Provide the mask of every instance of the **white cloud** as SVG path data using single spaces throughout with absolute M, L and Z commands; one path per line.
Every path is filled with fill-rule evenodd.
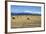
M 32 11 L 24 11 L 24 13 L 32 13 Z
M 41 14 L 41 12 L 37 12 L 39 11 L 35 12 L 31 12 L 34 14 Z
M 34 11 L 30 11 L 26 10 L 28 11 L 24 11 L 24 13 L 30 13 L 37 14 L 41 14 L 41 12 L 37 11 L 38 12 Z

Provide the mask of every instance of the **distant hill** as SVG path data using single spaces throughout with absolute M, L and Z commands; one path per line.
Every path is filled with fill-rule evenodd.
M 27 13 L 11 13 L 12 17 L 14 15 L 36 15 L 41 16 L 41 14 L 37 14 Z

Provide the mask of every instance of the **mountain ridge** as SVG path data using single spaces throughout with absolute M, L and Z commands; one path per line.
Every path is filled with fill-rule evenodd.
M 28 13 L 11 13 L 11 15 L 39 15 L 40 16 L 42 14 L 38 14 Z

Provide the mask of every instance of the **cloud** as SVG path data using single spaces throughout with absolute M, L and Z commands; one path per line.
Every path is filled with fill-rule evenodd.
M 41 14 L 41 12 L 37 11 L 30 11 L 26 10 L 28 11 L 24 11 L 24 13 L 30 13 L 37 14 Z
M 38 12 L 35 11 L 31 13 L 36 14 L 41 14 L 41 12 L 37 11 Z
M 32 11 L 24 11 L 24 13 L 32 13 Z

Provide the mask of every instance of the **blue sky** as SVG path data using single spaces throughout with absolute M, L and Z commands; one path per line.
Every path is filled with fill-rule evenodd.
M 32 13 L 37 14 L 41 14 L 41 7 L 39 6 L 21 6 L 15 5 L 11 5 L 11 12 L 14 13 Z

